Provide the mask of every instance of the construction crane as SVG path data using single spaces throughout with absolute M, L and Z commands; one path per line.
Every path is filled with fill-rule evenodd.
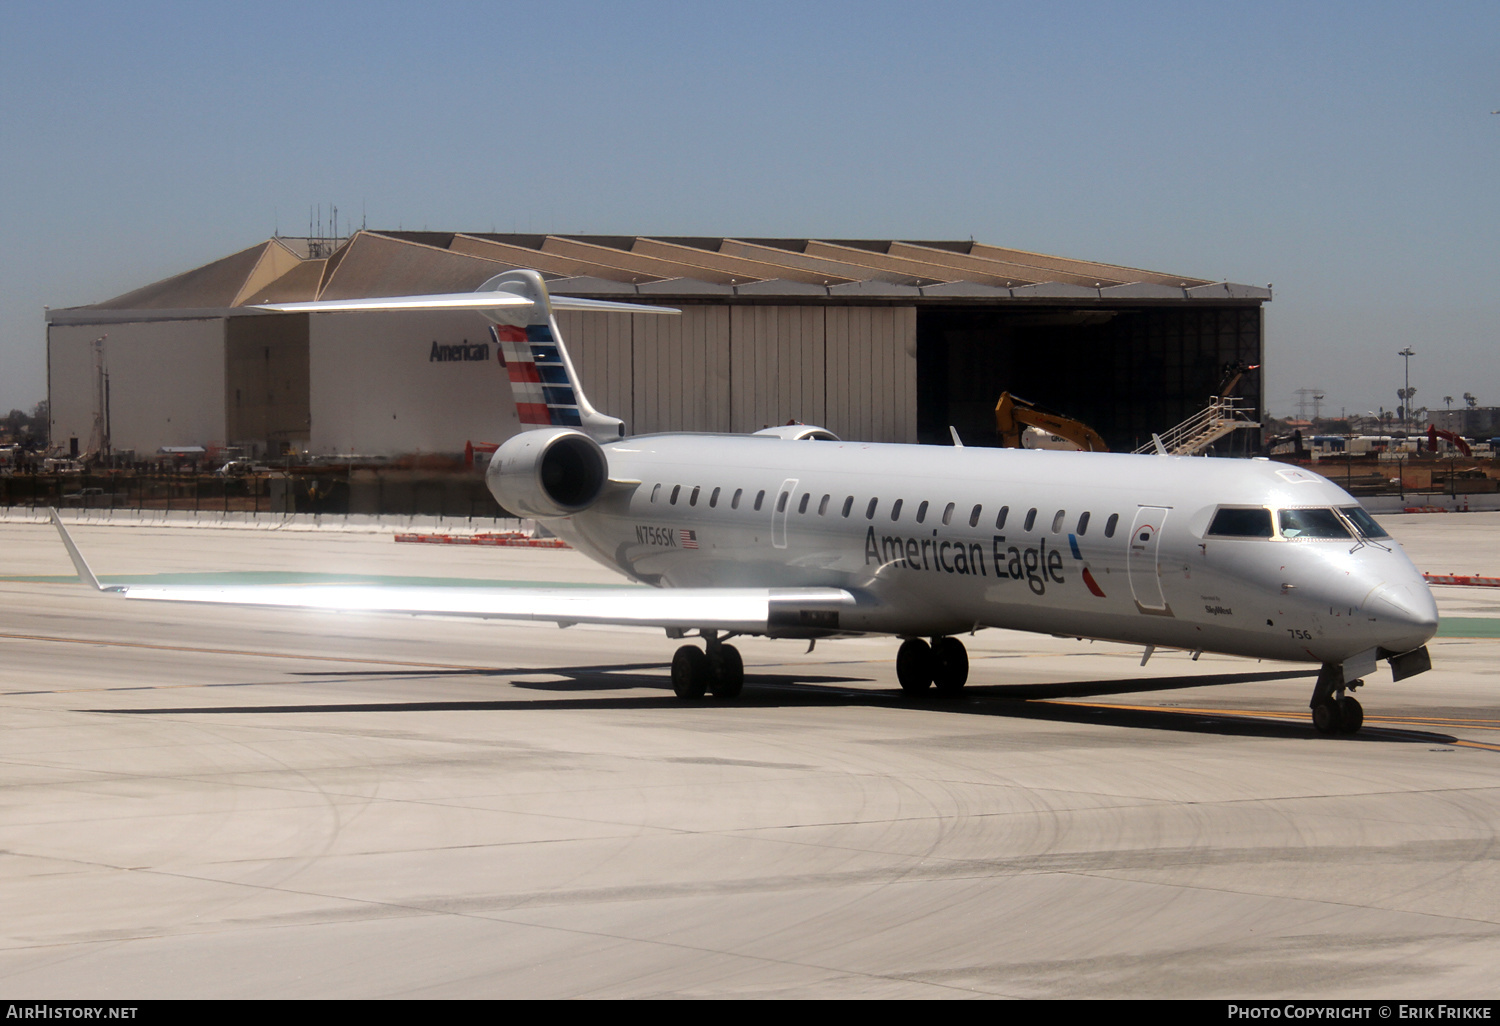
M 1055 447 L 1044 445 L 1027 445 L 1025 438 L 1027 428 L 1034 428 L 1040 433 L 1053 435 L 1065 440 L 1080 451 L 1109 452 L 1108 447 L 1100 435 L 1093 429 L 1080 421 L 1057 414 L 1044 412 L 1028 401 L 1011 395 L 1008 391 L 1003 392 L 995 409 L 996 426 L 1004 446 L 1018 448 Z
M 108 456 L 110 452 L 109 384 L 104 345 L 107 338 L 107 334 L 94 340 L 91 344 L 94 355 L 94 383 L 96 392 L 95 407 L 95 414 L 87 451 L 96 458 Z

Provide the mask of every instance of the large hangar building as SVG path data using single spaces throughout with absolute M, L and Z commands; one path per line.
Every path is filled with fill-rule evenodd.
M 1231 364 L 1261 365 L 1268 289 L 954 241 L 603 237 L 365 230 L 340 240 L 278 238 L 96 305 L 47 312 L 52 444 L 90 452 L 104 444 L 144 456 L 170 446 L 239 446 L 252 455 L 284 453 L 389 455 L 459 452 L 467 442 L 500 442 L 519 429 L 507 381 L 483 318 L 471 312 L 282 314 L 254 309 L 258 303 L 468 291 L 508 268 L 536 268 L 556 293 L 678 306 L 682 317 L 562 312 L 559 323 L 592 402 L 632 431 L 749 431 L 790 421 L 814 423 L 855 441 L 947 442 L 954 425 L 966 444 L 997 444 L 992 409 L 1004 389 L 1095 426 L 1114 450 L 1131 449 L 1207 404 Z M 1259 414 L 1260 379 L 1250 373 L 1236 392 Z

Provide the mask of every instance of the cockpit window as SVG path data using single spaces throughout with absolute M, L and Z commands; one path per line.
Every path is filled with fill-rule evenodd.
M 1352 537 L 1349 530 L 1332 509 L 1285 509 L 1277 512 L 1282 535 L 1290 539 L 1348 539 Z
M 1224 537 L 1261 538 L 1270 539 L 1273 535 L 1273 531 L 1270 511 L 1264 508 L 1223 508 L 1215 514 L 1207 534 Z
M 1386 538 L 1390 536 L 1360 505 L 1350 507 L 1339 507 L 1340 511 L 1352 522 L 1358 532 L 1366 538 Z

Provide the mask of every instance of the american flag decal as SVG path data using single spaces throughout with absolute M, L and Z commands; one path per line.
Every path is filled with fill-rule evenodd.
M 511 383 L 520 422 L 526 428 L 552 426 L 581 426 L 581 417 L 575 391 L 549 325 L 543 324 L 524 327 L 492 326 L 490 330 Z
M 696 537 L 696 532 L 692 530 L 682 529 L 679 532 L 681 546 L 685 549 L 699 549 Z

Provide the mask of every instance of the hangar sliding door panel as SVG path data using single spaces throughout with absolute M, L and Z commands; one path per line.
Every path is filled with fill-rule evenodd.
M 226 328 L 226 379 L 227 441 L 255 455 L 276 455 L 287 449 L 300 451 L 309 445 L 311 425 L 309 373 L 309 314 L 283 314 L 271 316 L 229 318 Z
M 825 346 L 823 310 L 816 307 L 739 306 L 731 308 L 730 318 L 732 395 L 732 431 L 743 432 L 784 424 L 791 420 L 821 425 L 825 418 Z
M 164 446 L 221 445 L 225 442 L 225 322 L 221 317 L 86 325 L 51 325 L 48 334 L 52 431 L 55 442 L 66 449 L 76 436 L 81 452 L 96 447 L 95 418 L 107 423 L 113 452 L 132 450 L 145 459 Z M 104 410 L 100 410 L 101 381 L 96 379 L 93 340 L 107 334 L 103 347 L 103 367 L 108 376 Z
M 633 315 L 634 345 L 634 403 L 628 428 L 632 433 L 727 430 L 730 397 L 728 376 L 729 358 L 728 316 L 723 307 L 684 305 L 680 316 Z
M 508 375 L 498 357 L 487 320 L 476 313 L 465 311 L 394 311 L 365 313 L 313 314 L 309 326 L 309 389 L 312 418 L 310 448 L 313 452 L 394 455 L 417 453 L 463 454 L 467 443 L 502 442 L 520 429 Z
M 916 438 L 916 414 L 915 309 L 911 307 L 854 307 L 833 307 L 826 309 L 828 428 L 842 437 L 854 440 L 889 442 L 914 442 Z
M 615 314 L 575 311 L 557 311 L 558 326 L 586 396 L 599 412 L 626 420 L 627 431 L 636 431 L 632 409 L 634 382 L 632 317 Z
M 70 439 L 76 439 L 80 453 L 88 448 L 98 407 L 99 384 L 95 378 L 96 373 L 92 342 L 105 332 L 100 325 L 49 325 L 47 332 L 48 393 L 51 437 L 53 444 L 68 450 Z

